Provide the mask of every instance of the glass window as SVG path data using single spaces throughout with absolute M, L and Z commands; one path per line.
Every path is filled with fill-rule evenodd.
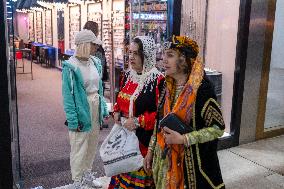
M 274 27 L 272 47 L 270 67 L 269 78 L 266 107 L 265 119 L 264 128 L 266 129 L 284 125 L 284 67 L 284 55 L 282 51 L 284 46 L 284 27 L 283 23 L 284 17 L 284 12 L 282 11 L 284 7 L 284 1 L 276 1 L 276 7 Z

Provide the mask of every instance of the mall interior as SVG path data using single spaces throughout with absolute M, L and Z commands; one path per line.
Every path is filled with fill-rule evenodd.
M 205 72 L 213 84 L 226 126 L 224 135 L 219 138 L 218 152 L 221 169 L 226 188 L 284 189 L 284 61 L 284 54 L 282 50 L 284 46 L 284 1 L 280 0 L 135 0 L 4 0 L 0 4 L 1 11 L 0 30 L 0 73 L 0 118 L 1 122 L 0 143 L 0 189 L 17 188 L 21 189 L 42 188 L 50 188 L 65 189 L 72 182 L 69 161 L 70 148 L 68 130 L 64 125 L 65 117 L 61 90 L 62 84 L 62 62 L 73 56 L 75 47 L 75 35 L 81 30 L 87 21 L 95 21 L 99 27 L 98 37 L 103 43 L 107 64 L 108 80 L 104 82 L 105 89 L 104 93 L 110 113 L 118 94 L 120 77 L 129 69 L 128 60 L 128 47 L 135 36 L 152 36 L 156 43 L 157 53 L 156 67 L 162 72 L 163 44 L 171 35 L 186 35 L 198 42 L 200 50 L 200 56 L 205 66 Z M 105 177 L 102 160 L 97 152 L 94 166 L 98 176 L 106 189 L 110 178 Z M 100 145 L 110 131 L 114 122 L 110 117 L 105 123 L 100 135 Z

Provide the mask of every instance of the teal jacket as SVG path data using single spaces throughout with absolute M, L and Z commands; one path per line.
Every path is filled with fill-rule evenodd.
M 82 132 L 86 132 L 90 131 L 92 127 L 90 109 L 85 89 L 82 75 L 80 69 L 73 63 L 76 58 L 72 57 L 68 60 L 63 62 L 62 75 L 62 87 L 63 103 L 69 130 L 75 130 L 78 128 L 78 124 L 79 120 L 82 123 L 83 127 L 81 130 Z M 102 81 L 100 78 L 99 85 L 99 90 L 98 92 L 100 97 L 99 114 L 99 123 L 102 124 L 103 120 L 108 114 L 106 102 L 103 95 L 103 90 Z M 96 67 L 101 79 L 102 73 L 102 67 L 99 59 L 95 57 L 91 57 L 90 59 Z

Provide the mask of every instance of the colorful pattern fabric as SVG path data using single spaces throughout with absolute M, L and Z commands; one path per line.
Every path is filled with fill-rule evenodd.
M 204 72 L 202 62 L 196 61 L 193 65 L 191 73 L 187 82 L 183 90 L 180 94 L 176 102 L 174 103 L 173 100 L 176 93 L 174 80 L 171 78 L 166 78 L 167 86 L 167 93 L 164 108 L 164 116 L 171 112 L 175 113 L 178 117 L 182 119 L 185 123 L 189 123 L 191 119 L 192 112 L 192 108 L 195 102 L 197 91 L 202 81 Z M 168 156 L 170 165 L 170 167 L 167 172 L 166 177 L 166 184 L 165 188 L 170 189 L 184 189 L 184 177 L 183 173 L 184 173 L 183 167 L 184 157 L 184 145 L 170 145 L 170 151 Z M 163 136 L 161 132 L 157 135 L 158 144 L 162 150 L 165 148 L 165 141 Z M 171 108 L 171 104 L 174 104 L 173 108 Z
M 153 180 L 151 174 L 147 174 L 142 167 L 140 170 L 134 172 L 122 174 L 118 175 L 119 176 L 112 177 L 109 189 L 145 189 L 145 188 L 149 189 L 153 189 L 155 188 Z
M 205 74 L 197 93 L 195 103 L 192 108 L 191 119 L 189 124 L 194 130 L 193 132 L 186 134 L 188 144 L 183 146 L 184 163 L 181 176 L 184 178 L 184 186 L 180 186 L 181 189 L 183 187 L 191 189 L 224 189 L 225 187 L 223 182 L 220 168 L 217 153 L 217 138 L 223 136 L 225 125 L 222 116 L 221 109 L 217 102 L 213 87 Z M 156 189 L 166 189 L 170 184 L 167 176 L 170 169 L 171 171 L 173 163 L 180 165 L 178 162 L 173 162 L 171 157 L 172 151 L 164 160 L 162 157 L 163 150 L 160 144 L 163 140 L 162 136 L 156 133 L 156 128 L 154 134 L 151 140 L 151 147 L 154 151 L 153 164 L 153 176 L 155 183 Z M 158 135 L 158 140 L 156 139 L 155 135 Z M 173 179 L 177 179 L 174 176 Z
M 124 117 L 134 117 L 138 120 L 139 126 L 136 130 L 136 135 L 139 141 L 139 146 L 142 156 L 145 157 L 147 153 L 149 144 L 154 128 L 156 121 L 156 115 L 158 100 L 164 84 L 164 75 L 155 68 L 156 60 L 156 56 L 154 40 L 146 36 L 137 37 L 142 41 L 145 58 L 143 64 L 143 71 L 141 75 L 137 74 L 134 70 L 131 69 L 127 72 L 122 80 L 120 90 L 114 108 L 114 112 L 119 112 Z M 136 189 L 149 188 L 147 189 L 155 188 L 153 179 L 151 174 L 147 174 L 143 168 L 134 172 L 125 173 L 112 177 L 109 189 Z

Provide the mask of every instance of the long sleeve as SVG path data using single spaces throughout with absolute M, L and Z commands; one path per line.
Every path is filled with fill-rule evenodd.
M 149 145 L 148 150 L 153 151 L 154 151 L 156 146 L 157 140 L 157 127 L 154 127 L 153 135 L 151 137 Z
M 62 89 L 63 101 L 64 109 L 66 116 L 66 117 L 68 124 L 69 129 L 77 129 L 78 125 L 78 119 L 75 105 L 72 93 L 71 94 L 72 89 L 71 85 L 71 81 L 70 77 L 72 73 L 68 68 L 64 68 L 62 72 Z
M 146 111 L 146 112 L 138 117 L 139 122 L 141 127 L 145 129 L 146 130 L 153 130 L 156 124 L 157 114 L 156 110 L 155 112 L 150 112 Z M 157 85 L 155 91 L 156 97 L 155 102 L 156 100 L 156 106 L 158 106 L 160 99 L 161 101 L 160 97 L 164 92 L 165 87 L 164 83 L 165 81 L 163 76 L 161 74 L 157 79 Z
M 139 120 L 140 127 L 144 128 L 146 130 L 153 130 L 154 127 L 156 122 L 156 112 L 147 112 L 149 111 L 146 112 L 138 117 L 138 122 Z
M 166 80 L 162 79 L 158 86 L 159 94 L 157 112 L 159 112 L 158 115 L 159 117 L 156 116 L 157 121 L 161 120 L 163 116 L 163 106 L 165 93 L 166 91 L 165 81 Z M 156 146 L 157 141 L 157 137 L 158 129 L 156 125 L 158 123 L 155 123 L 154 132 L 153 130 L 153 135 L 151 137 L 148 150 L 154 151 Z
M 185 136 L 187 140 L 187 145 L 193 145 L 199 143 L 203 143 L 208 142 L 214 140 L 223 135 L 225 126 L 222 116 L 221 110 L 220 107 L 216 101 L 212 98 L 211 98 L 206 101 L 206 102 L 203 107 L 201 113 L 201 117 L 205 123 L 205 127 L 197 131 L 194 131 L 185 135 Z

